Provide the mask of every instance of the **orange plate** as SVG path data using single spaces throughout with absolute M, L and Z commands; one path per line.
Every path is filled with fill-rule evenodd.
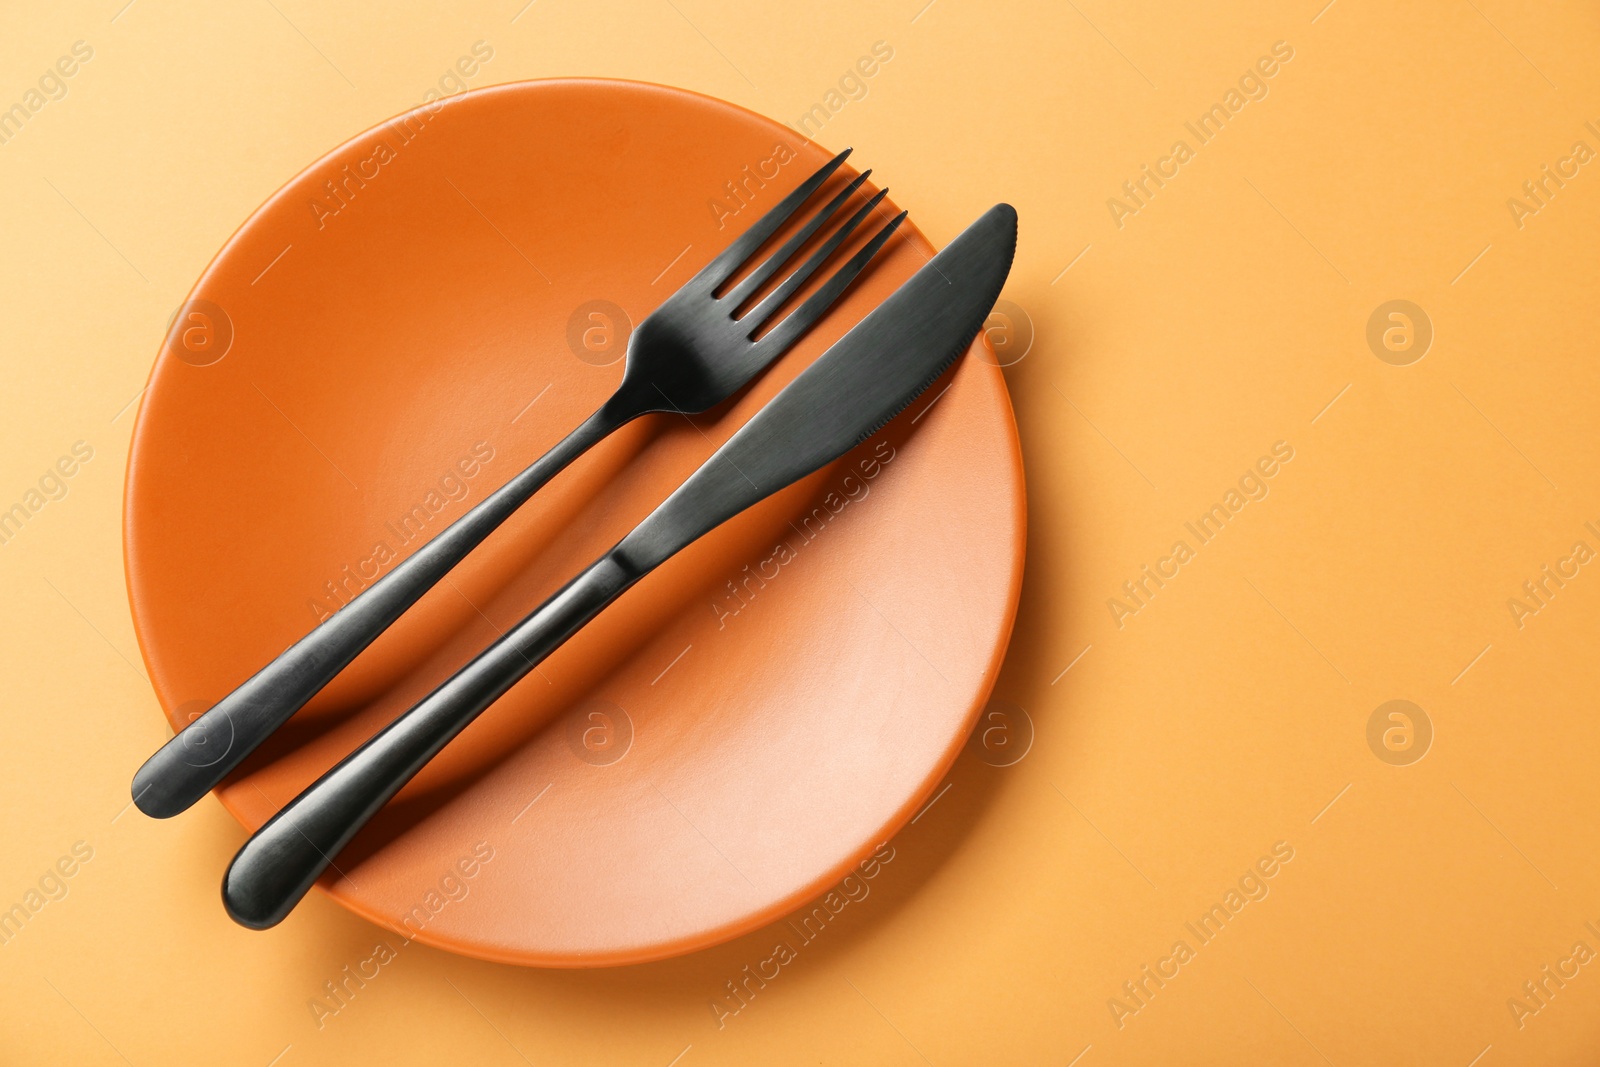
M 554 444 L 620 383 L 625 332 L 830 154 L 782 126 L 722 102 L 653 85 L 565 79 L 471 92 L 372 129 L 319 160 L 272 197 L 231 239 L 197 284 L 156 363 L 133 438 L 125 504 L 125 556 L 135 625 L 155 688 L 174 728 L 223 695 L 363 584 Z M 486 959 L 549 966 L 593 966 L 665 958 L 725 940 L 776 918 L 823 890 L 915 813 L 952 762 L 995 678 L 1019 599 L 1025 498 L 1017 438 L 1002 376 L 984 343 L 905 414 L 847 458 L 727 523 L 643 580 L 470 727 L 353 841 L 322 888 L 352 910 L 424 942 Z M 564 472 L 248 761 L 218 792 L 228 811 L 253 830 L 333 763 L 422 696 L 627 531 L 793 376 L 926 261 L 931 245 L 909 225 L 830 317 L 746 392 L 702 418 L 648 416 L 616 434 Z

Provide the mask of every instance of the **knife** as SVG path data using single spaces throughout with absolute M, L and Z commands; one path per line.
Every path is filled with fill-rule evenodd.
M 230 916 L 241 925 L 262 930 L 281 922 L 362 826 L 456 735 L 575 632 L 647 574 L 698 538 L 769 495 L 834 461 L 877 432 L 947 370 L 970 345 L 995 301 L 1011 267 L 1016 241 L 1016 212 L 1007 204 L 992 207 L 782 390 L 621 541 L 434 691 L 326 773 L 257 831 L 237 853 L 223 880 L 223 901 Z

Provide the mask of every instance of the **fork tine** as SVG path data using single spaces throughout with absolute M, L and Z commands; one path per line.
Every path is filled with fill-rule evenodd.
M 903 211 L 886 225 L 842 267 L 796 309 L 756 343 L 762 345 L 770 344 L 780 353 L 811 328 L 831 304 L 850 284 L 882 247 L 907 216 L 907 212 Z
M 749 323 L 749 331 L 752 336 L 777 310 L 837 249 L 861 222 L 877 205 L 888 192 L 885 188 L 877 193 L 831 235 L 827 241 L 810 256 L 804 264 L 778 286 L 740 321 Z
M 798 207 L 814 193 L 851 153 L 852 148 L 846 148 L 785 197 L 700 271 L 693 280 L 714 288 L 725 283 L 794 212 Z
M 812 236 L 865 181 L 872 174 L 869 168 L 853 180 L 836 196 L 810 219 L 805 226 L 769 257 L 745 279 L 723 296 L 734 313 L 750 295 L 757 291 L 777 270 L 783 266 L 808 239 Z

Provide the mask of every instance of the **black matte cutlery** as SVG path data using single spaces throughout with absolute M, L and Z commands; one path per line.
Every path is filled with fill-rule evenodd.
M 747 310 L 743 309 L 850 198 L 871 173 L 869 169 L 851 181 L 773 253 L 736 284 L 719 293 L 779 228 L 818 190 L 850 154 L 847 148 L 800 185 L 638 324 L 629 341 L 623 381 L 612 396 L 556 446 L 462 516 L 175 735 L 140 768 L 132 782 L 133 801 L 147 815 L 163 818 L 181 813 L 212 789 L 549 480 L 600 440 L 628 422 L 651 412 L 700 414 L 728 398 L 802 338 L 880 250 L 905 214 L 892 219 L 792 312 L 757 339 L 756 335 L 876 207 L 888 190 L 878 191 L 821 243 L 802 265 Z
M 757 502 L 832 462 L 878 431 L 948 369 L 972 342 L 1007 278 L 1016 243 L 1016 214 L 1003 203 L 989 210 L 764 406 L 675 491 L 620 542 L 435 690 L 326 773 L 257 831 L 238 852 L 223 881 L 223 899 L 230 916 L 247 927 L 266 928 L 281 922 L 362 826 L 455 736 L 562 643 L 648 573 L 701 536 Z

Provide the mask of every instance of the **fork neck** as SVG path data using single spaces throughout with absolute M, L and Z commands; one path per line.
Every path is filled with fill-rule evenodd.
M 609 433 L 635 418 L 651 412 L 660 410 L 666 402 L 662 395 L 641 375 L 626 374 L 616 389 L 591 417 L 605 427 L 605 433 Z

